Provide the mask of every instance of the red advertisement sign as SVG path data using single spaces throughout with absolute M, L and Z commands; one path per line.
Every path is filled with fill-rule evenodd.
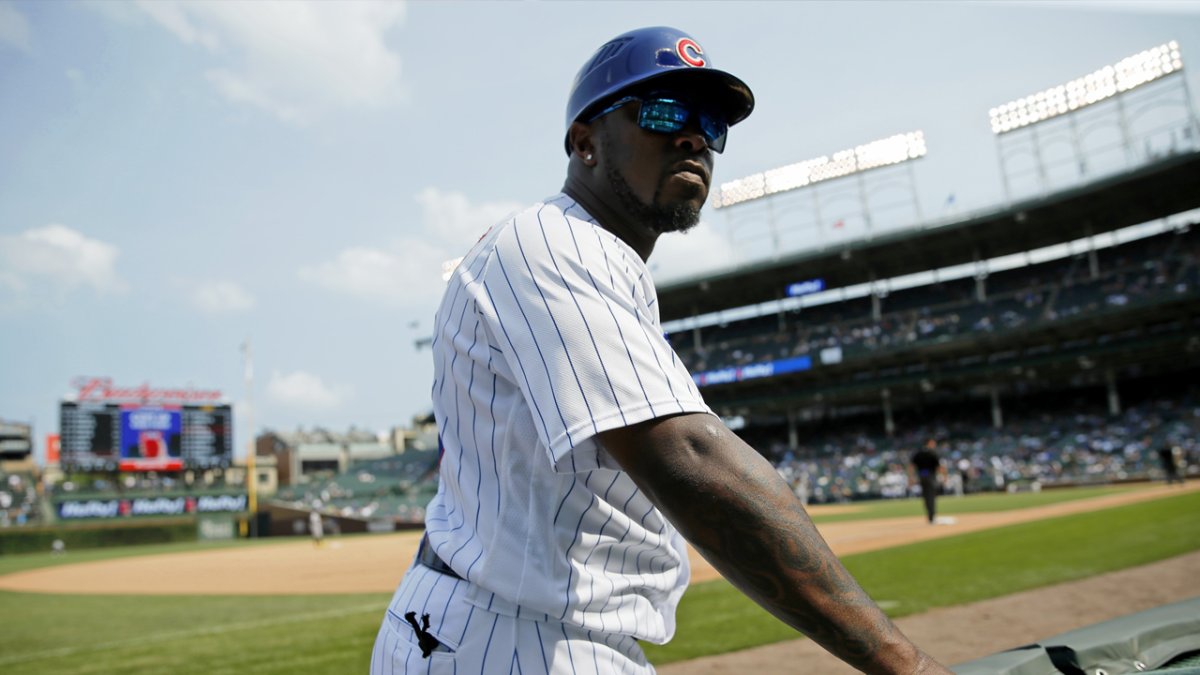
M 73 384 L 78 390 L 77 402 L 121 402 L 191 404 L 216 403 L 222 399 L 220 390 L 180 389 L 165 389 L 153 388 L 147 383 L 132 387 L 119 387 L 114 385 L 111 378 L 99 377 L 82 377 L 74 379 Z

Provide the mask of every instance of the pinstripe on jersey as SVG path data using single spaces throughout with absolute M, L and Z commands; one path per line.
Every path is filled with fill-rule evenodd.
M 470 603 L 504 615 L 556 621 L 588 630 L 664 643 L 674 632 L 674 610 L 688 579 L 688 567 L 682 538 L 592 439 L 599 432 L 678 412 L 709 412 L 691 378 L 662 335 L 653 284 L 643 261 L 629 246 L 600 226 L 568 196 L 560 194 L 532 207 L 490 230 L 463 259 L 450 281 L 437 315 L 433 349 L 436 373 L 431 395 L 443 452 L 439 491 L 427 510 L 426 525 L 430 542 L 439 556 L 470 582 L 463 592 Z
M 489 675 L 506 673 L 525 675 L 653 675 L 654 671 L 637 641 L 630 636 L 600 633 L 550 620 L 540 621 L 501 615 L 465 601 L 465 590 L 469 584 L 415 564 L 406 575 L 390 603 L 373 648 L 370 671 L 372 675 L 424 674 Z M 432 617 L 427 631 L 442 644 L 425 657 L 419 646 L 419 639 L 403 615 L 410 611 Z

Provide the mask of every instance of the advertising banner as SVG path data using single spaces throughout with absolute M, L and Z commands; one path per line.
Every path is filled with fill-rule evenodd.
M 60 438 L 59 434 L 48 434 L 46 437 L 46 465 L 55 465 L 59 464 L 60 452 Z
M 693 374 L 693 379 L 698 386 L 702 387 L 780 375 L 812 369 L 812 359 L 808 355 L 775 361 L 768 361 Z
M 178 516 L 190 514 L 225 513 L 237 513 L 246 511 L 248 504 L 247 494 L 204 495 L 196 496 L 153 496 L 64 500 L 56 504 L 57 516 L 62 520 L 107 519 L 112 518 L 150 516 Z

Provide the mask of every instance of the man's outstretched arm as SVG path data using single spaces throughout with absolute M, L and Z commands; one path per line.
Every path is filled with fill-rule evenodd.
M 822 645 L 825 649 L 863 672 L 895 674 L 950 673 L 913 644 L 874 603 L 828 547 L 801 504 L 770 463 L 709 414 L 688 414 L 657 419 L 600 434 L 597 439 L 696 549 L 735 586 L 775 616 Z

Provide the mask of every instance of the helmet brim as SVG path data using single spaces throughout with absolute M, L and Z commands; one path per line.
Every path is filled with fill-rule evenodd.
M 713 104 L 725 115 L 727 123 L 732 126 L 746 119 L 753 110 L 755 102 L 752 92 L 742 80 L 724 71 L 709 68 L 676 70 L 649 77 L 619 93 L 618 96 L 630 90 L 651 91 L 667 89 L 676 90 L 688 95 L 694 101 Z
M 643 94 L 667 89 L 679 91 L 694 100 L 713 103 L 725 116 L 728 124 L 732 126 L 748 117 L 753 110 L 755 102 L 752 92 L 742 80 L 724 71 L 709 68 L 701 69 L 678 69 L 650 76 L 632 84 L 609 91 L 577 115 L 574 121 L 585 121 L 614 101 L 630 94 Z

